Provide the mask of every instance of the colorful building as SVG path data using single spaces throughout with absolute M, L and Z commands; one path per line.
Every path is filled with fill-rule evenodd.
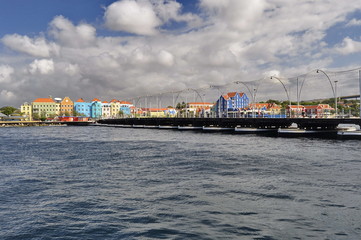
M 216 116 L 219 117 L 234 117 L 239 116 L 240 112 L 249 105 L 249 99 L 245 93 L 231 92 L 224 95 L 220 96 L 215 105 L 214 105 L 212 110 L 214 111 Z
M 107 102 L 108 101 L 103 101 L 102 104 L 102 118 L 109 119 L 107 118 L 111 118 L 111 103 Z
M 90 114 L 91 112 L 91 118 L 98 119 L 102 117 L 102 103 L 99 99 L 95 98 L 94 98 L 91 103 L 91 109 Z
M 55 102 L 51 97 L 47 98 L 39 98 L 35 99 L 32 103 L 33 114 L 33 118 L 38 117 L 36 118 L 46 117 L 46 118 L 58 116 L 60 112 L 60 103 Z
M 195 117 L 205 117 L 210 115 L 210 111 L 214 104 L 213 103 L 205 102 L 191 102 L 186 104 L 186 108 L 184 110 L 186 111 L 186 115 L 189 115 Z
M 122 111 L 124 117 L 124 115 L 126 115 L 130 116 L 131 114 L 131 107 L 133 107 L 133 104 L 129 102 L 125 101 L 121 101 L 120 104 L 120 111 Z
M 250 103 L 247 111 L 249 116 L 255 114 L 256 116 L 269 117 L 279 117 L 281 113 L 281 107 L 278 105 L 274 103 Z
M 312 105 L 304 106 L 305 108 L 305 112 L 306 116 L 313 118 L 325 118 L 330 117 L 331 113 L 334 109 L 328 104 L 320 104 L 316 105 Z
M 30 104 L 26 102 L 20 107 L 21 112 L 25 118 L 26 121 L 32 121 L 33 119 L 32 114 L 33 110 L 32 108 L 32 104 Z
M 110 102 L 110 106 L 111 116 L 113 118 L 117 118 L 121 116 L 119 116 L 120 106 L 120 102 L 118 100 L 114 99 L 113 98 Z
M 74 110 L 75 110 L 77 114 L 75 115 L 78 115 L 87 117 L 91 117 L 91 107 L 92 103 L 86 102 L 81 98 L 74 102 Z
M 65 116 L 63 115 L 73 116 L 74 104 L 72 100 L 68 97 L 65 97 L 60 103 L 60 115 Z

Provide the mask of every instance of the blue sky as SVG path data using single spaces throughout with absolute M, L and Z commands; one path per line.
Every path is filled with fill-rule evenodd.
M 91 99 L 96 97 L 108 100 L 113 98 L 122 99 L 190 88 L 203 88 L 210 85 L 225 85 L 235 80 L 250 81 L 272 75 L 284 78 L 290 89 L 295 89 L 291 77 L 300 75 L 319 68 L 329 71 L 357 68 L 361 66 L 361 5 L 358 0 L 342 1 L 310 1 L 262 0 L 247 1 L 243 0 L 58 0 L 5 0 L 0 2 L 0 106 L 6 104 L 19 105 L 25 101 L 32 101 L 35 97 L 53 96 Z M 317 92 L 323 85 L 323 80 L 314 76 L 308 81 L 310 88 L 304 97 L 310 99 L 326 93 Z M 344 93 L 354 93 L 356 85 L 353 77 L 343 83 L 340 78 L 340 90 Z M 270 87 L 268 93 L 264 93 L 264 98 L 283 98 L 279 88 Z

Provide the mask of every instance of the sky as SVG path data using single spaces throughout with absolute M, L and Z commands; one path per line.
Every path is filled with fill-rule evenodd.
M 261 86 L 258 95 L 259 101 L 269 98 L 286 99 L 284 87 L 292 100 L 296 98 L 296 75 L 305 80 L 302 99 L 314 99 L 322 96 L 331 97 L 333 81 L 338 81 L 338 94 L 359 94 L 356 72 L 349 74 L 334 74 L 338 71 L 361 68 L 361 4 L 359 0 L 338 1 L 324 0 L 299 1 L 275 0 L 110 0 L 0 0 L 0 107 L 9 105 L 18 107 L 25 102 L 30 102 L 39 97 L 70 97 L 74 100 L 81 98 L 88 101 L 96 97 L 108 101 L 112 99 L 124 100 L 142 96 L 154 96 L 161 93 L 191 89 L 206 89 L 210 86 L 229 86 L 217 89 L 219 94 L 228 91 L 247 91 L 244 84 L 228 85 L 235 81 L 246 82 L 251 90 L 257 84 Z M 316 74 L 315 69 L 321 69 L 328 74 L 329 80 L 321 73 Z M 278 83 L 276 78 L 282 79 L 284 88 Z M 215 101 L 208 96 L 208 101 Z M 270 76 L 277 77 L 270 80 Z

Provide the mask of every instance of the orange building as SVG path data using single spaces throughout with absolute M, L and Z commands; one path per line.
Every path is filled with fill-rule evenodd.
M 71 116 L 73 115 L 74 105 L 73 101 L 68 97 L 65 97 L 60 103 L 60 115 L 67 115 Z

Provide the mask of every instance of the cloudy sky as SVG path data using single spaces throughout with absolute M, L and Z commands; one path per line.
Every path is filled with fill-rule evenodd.
M 122 99 L 190 88 L 201 88 L 213 85 L 222 85 L 235 81 L 251 81 L 274 75 L 292 85 L 286 78 L 300 75 L 316 69 L 322 69 L 326 71 L 337 71 L 341 69 L 353 69 L 361 66 L 361 4 L 359 0 L 338 1 L 324 0 L 292 1 L 284 0 L 136 0 L 9 0 L 0 2 L 0 106 L 10 105 L 19 107 L 25 101 L 32 101 L 36 98 L 49 96 L 58 97 L 70 96 L 74 100 L 81 97 L 88 101 L 95 97 L 103 100 Z M 311 86 L 305 93 L 304 98 L 317 98 L 323 86 L 328 84 L 326 79 L 318 85 L 311 82 L 320 80 L 311 76 L 307 83 Z M 339 91 L 343 93 L 358 93 L 358 84 L 353 77 L 352 82 L 344 83 Z M 271 88 L 276 94 L 281 94 L 282 88 Z

